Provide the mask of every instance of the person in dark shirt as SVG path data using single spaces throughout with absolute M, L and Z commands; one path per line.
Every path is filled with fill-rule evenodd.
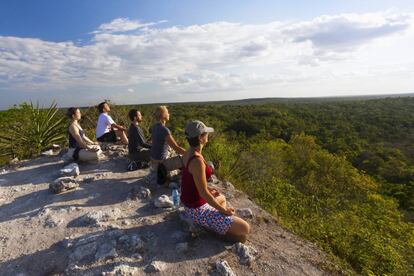
M 154 117 L 157 122 L 152 126 L 151 131 L 152 138 L 151 159 L 151 166 L 154 171 L 156 171 L 159 163 L 168 158 L 168 148 L 171 147 L 176 153 L 181 155 L 185 153 L 185 149 L 177 144 L 177 143 L 173 137 L 170 130 L 166 127 L 166 123 L 169 121 L 170 115 L 166 106 L 158 106 L 154 113 Z
M 128 138 L 129 142 L 128 145 L 129 153 L 129 157 L 132 161 L 145 162 L 150 162 L 150 153 L 151 145 L 145 138 L 142 130 L 139 125 L 142 121 L 142 116 L 140 112 L 136 109 L 130 110 L 128 115 L 131 121 L 128 132 Z

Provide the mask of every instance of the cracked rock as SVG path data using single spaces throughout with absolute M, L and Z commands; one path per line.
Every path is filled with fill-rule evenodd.
M 67 191 L 75 189 L 78 187 L 79 187 L 79 183 L 74 179 L 71 177 L 61 177 L 57 179 L 54 182 L 49 184 L 49 190 L 54 193 L 57 194 Z
M 165 270 L 166 268 L 166 264 L 164 262 L 158 261 L 154 261 L 145 267 L 145 272 L 149 273 L 160 272 Z
M 174 206 L 173 203 L 170 198 L 166 195 L 161 195 L 161 196 L 154 200 L 154 205 L 159 208 L 169 208 Z
M 71 163 L 60 170 L 60 174 L 63 176 L 71 176 L 75 177 L 79 175 L 80 173 L 79 167 L 77 163 Z
M 246 245 L 239 242 L 234 245 L 233 244 L 232 250 L 239 256 L 240 260 L 240 264 L 244 265 L 248 265 L 250 266 L 252 262 L 256 259 L 258 253 L 257 252 L 253 247 L 249 246 Z
M 134 187 L 131 192 L 131 196 L 129 196 L 133 199 L 137 198 L 140 199 L 146 199 L 151 197 L 151 193 L 149 189 L 142 187 Z
M 253 218 L 253 213 L 251 209 L 249 208 L 240 208 L 242 209 L 238 209 L 237 212 L 238 215 L 243 218 Z
M 113 239 L 112 241 L 100 245 L 95 255 L 95 260 L 101 260 L 112 259 L 118 256 L 116 249 L 115 250 L 116 243 Z
M 115 220 L 119 218 L 121 214 L 121 210 L 117 208 L 115 208 L 108 211 L 101 211 L 103 210 L 87 213 L 83 218 L 83 220 L 85 224 L 94 225 L 98 225 L 102 222 L 106 222 L 111 220 Z
M 143 251 L 145 245 L 143 241 L 139 236 L 135 235 L 130 236 L 126 235 L 123 236 L 118 239 L 118 240 L 128 251 L 133 252 Z
M 217 261 L 216 264 L 216 269 L 219 274 L 219 275 L 224 276 L 236 276 L 236 275 L 231 268 L 227 262 L 227 261 L 223 260 L 225 261 Z

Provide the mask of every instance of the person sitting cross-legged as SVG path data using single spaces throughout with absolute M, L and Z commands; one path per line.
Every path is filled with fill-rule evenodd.
M 79 123 L 79 121 L 81 118 L 81 113 L 79 108 L 72 107 L 68 109 L 67 114 L 68 118 L 71 120 L 70 125 L 68 130 L 69 142 L 69 149 L 67 155 L 75 161 L 92 161 L 99 160 L 100 156 L 102 152 L 97 142 L 94 142 L 88 138 Z
M 136 109 L 133 109 L 129 111 L 128 115 L 131 121 L 128 131 L 128 142 L 129 140 L 128 146 L 129 154 L 128 156 L 131 161 L 134 161 L 140 163 L 144 163 L 142 162 L 148 163 L 150 160 L 150 154 L 151 144 L 145 139 L 143 131 L 139 125 L 142 121 L 142 116 L 141 112 Z
M 218 190 L 207 185 L 207 179 L 212 175 L 212 168 L 207 164 L 202 155 L 202 150 L 208 141 L 208 134 L 214 131 L 213 128 L 208 127 L 200 121 L 192 121 L 185 126 L 185 133 L 190 147 L 183 156 L 185 166 L 182 171 L 181 190 L 181 195 L 180 199 L 184 206 L 184 211 L 189 218 L 194 222 L 221 235 L 224 235 L 234 241 L 245 242 L 250 231 L 250 225 L 241 218 L 234 215 L 235 211 L 234 208 L 228 207 L 224 195 L 220 194 Z
M 96 137 L 99 142 L 103 142 L 116 143 L 119 139 L 123 145 L 128 145 L 128 139 L 126 135 L 126 130 L 123 126 L 116 124 L 112 118 L 108 113 L 110 112 L 110 107 L 107 102 L 103 102 L 98 105 L 98 109 L 100 114 L 98 120 L 96 130 Z

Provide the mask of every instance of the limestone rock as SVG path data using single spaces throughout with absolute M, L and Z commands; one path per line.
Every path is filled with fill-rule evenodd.
M 159 208 L 169 208 L 174 206 L 173 203 L 170 198 L 166 195 L 161 195 L 161 196 L 154 200 L 154 205 Z
M 71 263 L 75 263 L 89 256 L 93 255 L 96 251 L 97 247 L 97 243 L 95 242 L 90 242 L 92 243 L 88 243 L 75 248 L 75 249 L 71 255 L 69 256 L 69 260 Z
M 164 271 L 166 268 L 166 264 L 164 262 L 158 261 L 154 261 L 145 267 L 145 272 L 149 273 L 160 272 Z
M 53 149 L 51 149 L 46 151 L 45 151 L 41 153 L 41 156 L 54 156 L 54 154 Z
M 111 220 L 115 220 L 119 218 L 121 214 L 121 213 L 120 209 L 116 208 L 107 211 L 103 211 L 101 210 L 87 213 L 83 218 L 83 222 L 86 224 L 91 225 L 98 225 L 102 222 L 106 222 Z
M 235 188 L 233 184 L 227 181 L 224 181 L 223 183 L 223 187 L 232 192 L 236 189 Z
M 135 235 L 129 236 L 130 235 L 125 235 L 121 237 L 117 240 L 125 247 L 125 249 L 131 252 L 142 252 L 144 248 L 145 245 L 143 241 L 139 236 Z
M 71 176 L 75 177 L 79 175 L 80 173 L 79 167 L 77 163 L 71 163 L 60 170 L 60 174 L 63 176 Z
M 62 219 L 60 219 L 53 216 L 49 215 L 46 219 L 44 223 L 44 226 L 49 228 L 53 228 L 63 223 L 65 221 Z
M 12 159 L 9 163 L 13 165 L 14 165 L 18 164 L 20 160 L 18 159 L 20 158 L 16 157 Z
M 142 274 L 139 268 L 135 267 L 132 267 L 128 265 L 122 264 L 123 265 L 116 266 L 112 271 L 108 272 L 103 272 L 102 275 L 105 276 L 133 276 L 140 275 Z
M 238 215 L 243 218 L 253 218 L 253 213 L 251 209 L 249 208 L 240 208 L 242 209 L 238 209 L 237 212 Z
M 256 258 L 258 254 L 258 253 L 253 247 L 249 246 L 246 245 L 239 242 L 239 243 L 234 244 L 232 248 L 233 252 L 234 252 L 239 256 L 240 260 L 240 264 L 244 265 L 248 265 L 250 266 L 251 264 Z
M 135 187 L 131 192 L 131 198 L 134 199 L 136 198 L 141 199 L 146 199 L 151 197 L 151 192 L 148 188 L 142 187 Z
M 225 261 L 217 261 L 216 264 L 216 269 L 219 274 L 219 275 L 224 276 L 236 276 L 236 275 L 231 268 L 227 262 L 227 261 L 223 260 Z
M 74 179 L 71 177 L 61 177 L 57 179 L 54 182 L 49 184 L 49 190 L 54 193 L 57 194 L 67 191 L 75 189 L 78 187 L 79 187 L 79 183 Z
M 118 256 L 117 252 L 115 248 L 116 247 L 116 243 L 113 239 L 112 241 L 104 243 L 105 244 L 100 245 L 95 255 L 95 260 L 101 260 L 112 259 Z

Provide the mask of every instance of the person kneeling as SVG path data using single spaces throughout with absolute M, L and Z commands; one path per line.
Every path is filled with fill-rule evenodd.
M 102 152 L 97 142 L 93 142 L 86 136 L 84 131 L 78 122 L 81 118 L 81 113 L 79 108 L 72 107 L 67 110 L 67 115 L 71 121 L 68 131 L 69 141 L 69 149 L 67 154 L 75 161 L 92 161 L 99 160 L 100 156 Z
M 128 154 L 129 159 L 137 165 L 137 168 L 147 167 L 150 160 L 150 153 L 151 145 L 145 138 L 142 130 L 139 125 L 142 121 L 142 116 L 140 112 L 136 109 L 130 110 L 128 115 L 131 121 L 128 131 L 128 141 L 129 141 L 128 145 L 129 155 Z
M 234 215 L 235 209 L 227 206 L 225 197 L 219 193 L 216 189 L 208 187 L 207 180 L 212 175 L 212 168 L 206 164 L 206 162 L 201 154 L 203 148 L 208 141 L 208 133 L 214 132 L 213 128 L 208 127 L 200 121 L 192 121 L 185 126 L 185 133 L 190 146 L 183 157 L 185 166 L 182 171 L 181 192 L 181 202 L 183 203 L 185 212 L 190 219 L 196 223 L 221 235 L 225 235 L 235 241 L 245 242 L 250 231 L 250 225 L 242 219 Z

